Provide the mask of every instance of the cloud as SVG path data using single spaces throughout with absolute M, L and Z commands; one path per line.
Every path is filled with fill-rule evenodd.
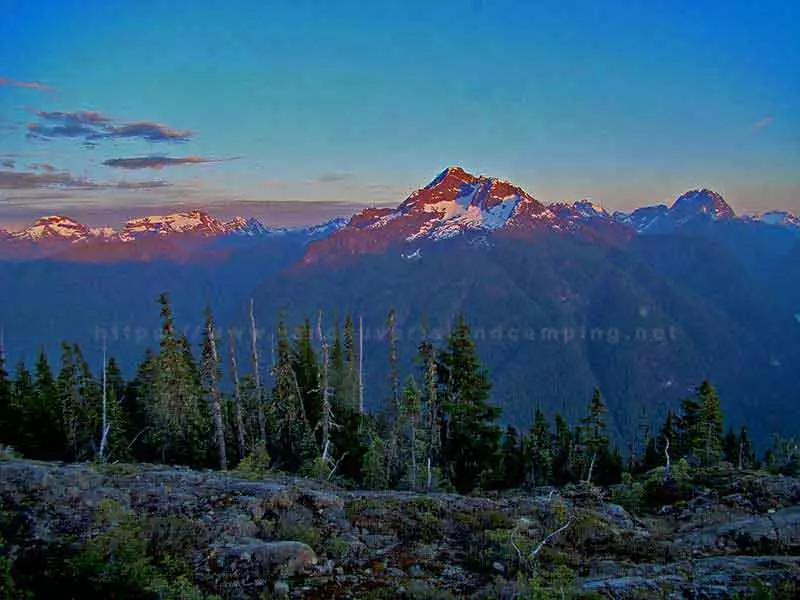
M 191 131 L 173 129 L 163 124 L 146 121 L 138 121 L 128 122 L 117 120 L 98 112 L 90 111 L 65 112 L 59 111 L 40 111 L 35 114 L 41 121 L 27 125 L 28 137 L 34 139 L 50 140 L 58 138 L 82 138 L 87 145 L 95 145 L 96 141 L 119 139 L 138 139 L 150 142 L 187 142 L 195 133 Z
M 164 181 L 102 182 L 92 181 L 85 177 L 76 177 L 65 171 L 58 171 L 50 165 L 46 165 L 51 171 L 46 169 L 42 172 L 0 170 L 0 189 L 7 190 L 36 190 L 40 189 L 63 190 L 100 190 L 107 189 L 134 190 L 170 187 L 170 184 Z
M 49 173 L 53 173 L 58 170 L 52 165 L 48 163 L 33 163 L 28 165 L 28 169 L 29 168 L 35 171 L 43 171 Z
M 317 177 L 316 181 L 323 183 L 337 183 L 349 180 L 353 178 L 352 174 L 348 173 L 334 173 L 324 173 Z
M 175 142 L 180 142 L 187 141 L 195 134 L 189 130 L 178 130 L 172 129 L 162 124 L 147 122 L 136 122 L 109 127 L 106 134 L 102 137 L 109 138 L 139 138 L 147 141 L 156 142 L 166 141 Z
M 171 157 L 163 155 L 149 155 L 151 156 L 120 158 L 114 158 L 104 161 L 103 165 L 111 167 L 135 170 L 140 169 L 160 169 L 171 166 L 181 166 L 198 164 L 222 162 L 232 160 L 236 158 L 220 159 L 214 159 L 197 156 L 175 157 Z
M 754 129 L 763 129 L 770 125 L 774 122 L 774 118 L 768 115 L 762 118 L 758 121 L 753 124 Z
M 10 159 L 5 159 L 1 161 L 0 162 L 0 166 L 1 166 L 6 169 L 14 169 L 15 167 L 15 161 Z
M 0 86 L 5 86 L 21 88 L 33 89 L 41 91 L 55 91 L 56 88 L 38 82 L 20 81 L 4 77 L 0 77 Z
M 89 189 L 95 186 L 84 179 L 74 177 L 66 172 L 43 173 L 8 171 L 0 171 L 0 189 L 29 189 L 56 188 Z

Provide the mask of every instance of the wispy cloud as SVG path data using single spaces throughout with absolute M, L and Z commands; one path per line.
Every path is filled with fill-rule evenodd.
M 774 122 L 774 117 L 767 115 L 762 118 L 753 124 L 753 127 L 758 130 L 763 129 L 770 125 Z
M 116 168 L 120 168 L 133 170 L 144 169 L 161 169 L 165 167 L 176 166 L 181 166 L 211 163 L 215 163 L 235 160 L 235 158 L 218 159 L 206 158 L 199 156 L 171 157 L 163 155 L 149 155 L 151 156 L 120 158 L 114 158 L 104 161 L 103 165 Z
M 58 171 L 48 165 L 52 170 L 45 169 L 41 172 L 23 171 L 0 170 L 0 189 L 9 190 L 37 190 L 41 189 L 62 190 L 92 190 L 115 189 L 127 190 L 161 188 L 169 187 L 168 183 L 163 181 L 109 182 L 100 182 L 91 180 L 85 177 L 77 177 L 65 171 Z
M 315 180 L 322 183 L 338 183 L 350 180 L 353 178 L 353 175 L 349 173 L 332 172 L 330 173 L 324 173 L 320 175 Z
M 0 86 L 5 86 L 38 90 L 47 92 L 51 91 L 55 91 L 56 88 L 39 82 L 14 80 L 6 77 L 0 77 Z
M 31 169 L 35 171 L 41 171 L 49 173 L 53 173 L 57 171 L 56 167 L 48 163 L 38 162 L 40 163 L 33 163 L 27 166 Z
M 191 131 L 174 129 L 164 124 L 147 121 L 120 121 L 98 112 L 88 111 L 65 112 L 59 111 L 38 111 L 36 114 L 40 122 L 28 124 L 28 138 L 35 139 L 50 140 L 58 138 L 82 138 L 87 144 L 94 145 L 97 141 L 119 139 L 138 139 L 150 142 L 187 142 L 195 133 Z

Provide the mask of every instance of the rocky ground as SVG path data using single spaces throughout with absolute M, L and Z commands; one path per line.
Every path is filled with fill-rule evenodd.
M 103 570 L 114 562 L 147 562 L 146 569 L 158 567 L 174 583 L 225 598 L 567 598 L 781 598 L 800 593 L 800 479 L 737 470 L 724 465 L 694 478 L 689 496 L 677 502 L 639 510 L 628 489 L 608 490 L 583 486 L 467 497 L 451 494 L 349 491 L 321 482 L 275 475 L 258 482 L 221 473 L 142 465 L 55 464 L 13 459 L 0 461 L 1 534 L 0 543 L 0 585 L 4 568 L 9 576 L 37 568 L 45 578 L 54 561 L 47 556 L 71 556 L 82 548 L 90 548 Z M 614 500 L 635 508 L 633 515 Z

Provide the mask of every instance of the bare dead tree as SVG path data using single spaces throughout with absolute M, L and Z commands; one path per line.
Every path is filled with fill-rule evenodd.
M 322 322 L 322 312 L 320 310 L 317 323 L 317 333 L 320 340 L 321 350 L 320 381 L 322 400 L 322 406 L 321 417 L 319 425 L 322 430 L 322 459 L 327 462 L 330 458 L 330 435 L 331 429 L 334 425 L 334 417 L 330 399 L 329 378 L 329 348 L 328 343 L 323 331 Z
M 104 334 L 103 339 L 103 346 L 102 350 L 103 360 L 102 389 L 102 413 L 101 436 L 99 448 L 99 456 L 100 462 L 104 463 L 106 459 L 106 452 L 108 441 L 108 437 L 111 426 L 108 419 L 107 400 L 107 360 L 106 337 Z
M 216 332 L 213 319 L 209 308 L 207 315 L 206 324 L 206 332 L 208 347 L 208 355 L 206 359 L 210 362 L 206 366 L 209 385 L 210 400 L 212 416 L 214 424 L 214 432 L 217 443 L 221 471 L 227 471 L 227 452 L 225 440 L 224 425 L 222 414 L 219 382 L 220 364 L 216 341 Z
M 664 451 L 666 459 L 664 479 L 664 483 L 668 482 L 670 478 L 671 464 L 671 460 L 669 452 L 670 444 L 670 440 L 668 436 L 666 439 L 665 447 Z
M 266 441 L 266 423 L 263 405 L 263 395 L 261 383 L 259 357 L 257 345 L 258 341 L 255 317 L 254 312 L 254 301 L 251 297 L 249 307 L 249 312 L 251 331 L 251 357 L 256 393 L 256 409 L 260 435 L 262 441 Z
M 244 458 L 246 453 L 244 420 L 241 393 L 241 389 L 238 371 L 238 363 L 236 353 L 234 329 L 229 328 L 228 332 L 231 375 L 234 387 L 234 408 L 237 430 L 237 447 L 240 459 Z
M 364 391 L 363 368 L 363 317 L 359 317 L 359 350 L 358 357 L 359 367 L 358 378 L 359 400 L 359 414 L 364 416 Z

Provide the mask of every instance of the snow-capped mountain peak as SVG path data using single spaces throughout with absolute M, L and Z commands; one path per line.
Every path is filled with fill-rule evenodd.
M 52 240 L 63 240 L 76 241 L 84 239 L 92 235 L 90 229 L 84 225 L 68 217 L 57 215 L 50 215 L 38 219 L 31 225 L 23 230 L 11 235 L 13 239 L 33 241 Z
M 573 204 L 573 208 L 585 218 L 591 218 L 598 217 L 607 218 L 610 216 L 607 210 L 601 205 L 587 198 L 576 202 Z
M 119 234 L 119 238 L 123 241 L 129 241 L 139 236 L 166 235 L 180 233 L 184 234 L 189 233 L 204 236 L 212 236 L 225 233 L 229 231 L 223 223 L 201 210 L 162 215 L 148 216 L 131 220 L 126 223 L 123 229 Z
M 753 217 L 750 217 L 750 220 L 755 220 L 770 225 L 781 226 L 800 229 L 800 218 L 787 211 L 779 211 L 775 210 L 762 213 Z
M 720 194 L 706 188 L 691 190 L 678 197 L 670 209 L 670 215 L 674 218 L 678 220 L 688 219 L 702 214 L 707 215 L 714 219 L 732 218 L 735 217 L 735 212 L 727 203 Z

